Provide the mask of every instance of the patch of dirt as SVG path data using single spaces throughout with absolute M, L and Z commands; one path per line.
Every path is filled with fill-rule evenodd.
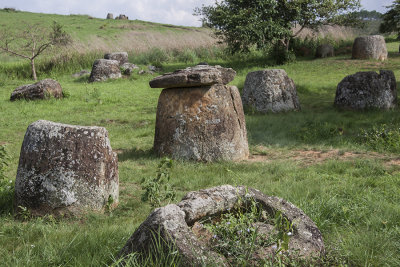
M 277 160 L 290 160 L 301 163 L 304 166 L 308 166 L 321 163 L 332 159 L 336 160 L 340 160 L 369 159 L 376 159 L 385 160 L 384 164 L 387 166 L 400 166 L 400 157 L 393 156 L 382 154 L 375 152 L 355 152 L 343 151 L 338 149 L 324 150 L 304 150 L 282 151 L 274 151 L 265 147 L 260 146 L 256 148 L 257 152 L 249 156 L 249 159 L 245 161 L 250 163 L 257 162 L 271 162 Z

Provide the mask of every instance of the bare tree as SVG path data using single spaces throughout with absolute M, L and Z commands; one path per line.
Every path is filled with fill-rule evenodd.
M 33 24 L 25 23 L 25 30 L 13 32 L 8 29 L 2 29 L 0 32 L 0 52 L 4 52 L 15 56 L 24 58 L 30 61 L 32 72 L 32 77 L 36 82 L 37 78 L 35 67 L 35 59 L 49 48 L 62 45 L 65 46 L 71 42 L 71 37 L 63 30 L 61 25 L 54 21 L 52 27 L 45 27 L 40 24 Z

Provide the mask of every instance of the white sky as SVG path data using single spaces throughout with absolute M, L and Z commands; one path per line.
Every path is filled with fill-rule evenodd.
M 19 10 L 41 13 L 52 13 L 69 15 L 70 14 L 85 14 L 100 18 L 105 18 L 108 12 L 113 13 L 115 17 L 120 14 L 125 14 L 131 19 L 136 19 L 155 22 L 179 25 L 192 26 L 200 26 L 199 18 L 192 15 L 194 7 L 200 7 L 202 4 L 209 5 L 215 2 L 214 0 L 0 0 L 0 8 L 9 7 L 15 8 Z M 371 10 L 376 10 L 382 12 L 386 11 L 385 7 L 391 4 L 394 0 L 361 0 L 364 9 Z

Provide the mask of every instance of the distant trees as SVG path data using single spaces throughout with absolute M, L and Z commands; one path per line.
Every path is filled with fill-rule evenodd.
M 355 16 L 363 20 L 379 20 L 381 19 L 383 14 L 375 10 L 371 11 L 370 11 L 363 9 L 359 11 L 354 13 Z
M 398 34 L 398 38 L 400 38 L 400 0 L 396 0 L 391 4 L 393 5 L 388 6 L 389 10 L 384 14 L 382 16 L 382 20 L 383 20 L 380 26 L 380 32 L 384 33 L 389 32 L 395 32 Z
M 9 29 L 1 29 L 0 34 L 0 52 L 4 52 L 14 56 L 24 58 L 30 61 L 32 72 L 32 77 L 36 82 L 37 78 L 35 64 L 35 59 L 50 47 L 57 46 L 63 46 L 69 44 L 72 40 L 69 34 L 64 31 L 61 25 L 56 22 L 54 22 L 50 29 L 38 24 L 33 25 L 26 23 L 25 25 L 25 29 L 21 31 L 12 31 Z
M 316 28 L 323 24 L 333 24 L 346 25 L 354 23 L 355 17 L 348 15 L 360 8 L 360 0 L 221 0 L 216 2 L 211 6 L 203 6 L 195 9 L 194 14 L 202 17 L 203 24 L 215 29 L 217 37 L 227 44 L 229 50 L 233 53 L 241 51 L 248 51 L 251 47 L 255 46 L 259 49 L 263 49 L 269 47 L 271 43 L 278 43 L 288 50 L 290 39 L 295 37 L 305 28 Z M 300 26 L 298 30 L 293 33 L 293 29 L 296 25 Z

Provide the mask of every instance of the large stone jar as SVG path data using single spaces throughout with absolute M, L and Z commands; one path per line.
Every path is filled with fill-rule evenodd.
M 101 211 L 106 207 L 115 206 L 118 202 L 119 191 L 118 168 L 117 156 L 111 149 L 107 130 L 102 127 L 94 127 L 78 126 L 56 123 L 48 121 L 40 120 L 29 125 L 22 145 L 15 187 L 15 203 L 16 207 L 22 206 L 27 208 L 37 215 L 52 214 L 58 215 L 63 214 L 78 214 L 87 210 Z
M 278 211 L 294 227 L 288 245 L 288 255 L 305 258 L 312 258 L 322 256 L 325 250 L 321 233 L 313 221 L 301 210 L 291 203 L 279 198 L 265 195 L 256 189 L 247 189 L 241 186 L 235 187 L 227 185 L 217 187 L 188 193 L 178 204 L 171 204 L 154 210 L 132 235 L 120 252 L 119 256 L 124 261 L 131 253 L 141 253 L 145 255 L 154 253 L 154 238 L 160 237 L 166 247 L 175 247 L 181 258 L 181 266 L 229 266 L 227 257 L 213 250 L 212 243 L 212 234 L 200 223 L 206 218 L 215 218 L 218 222 L 218 216 L 224 213 L 231 212 L 238 208 L 239 201 L 245 206 L 254 201 L 267 217 L 274 217 Z M 260 259 L 273 258 L 277 251 L 277 244 L 270 244 L 265 246 L 255 248 L 253 256 Z M 270 224 L 267 220 L 261 220 L 253 225 L 257 230 L 261 239 L 273 234 L 275 226 Z
M 237 87 L 225 85 L 232 80 L 236 73 L 231 69 L 226 69 L 219 66 L 198 65 L 194 67 L 159 76 L 150 82 L 151 87 L 165 88 L 159 98 L 157 112 L 154 146 L 156 153 L 161 156 L 168 155 L 174 158 L 189 160 L 204 161 L 231 160 L 240 160 L 249 157 L 245 119 L 240 95 Z
M 353 44 L 352 53 L 352 59 L 367 59 L 386 60 L 388 56 L 387 48 L 386 43 L 383 36 L 377 35 L 371 36 L 364 36 L 356 38 Z

